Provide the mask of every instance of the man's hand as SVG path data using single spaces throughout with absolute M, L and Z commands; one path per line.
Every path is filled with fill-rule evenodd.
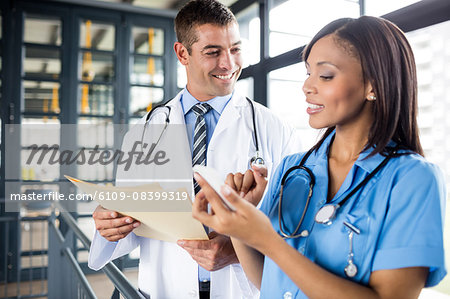
M 262 167 L 252 166 L 252 170 L 247 170 L 244 174 L 240 173 L 232 174 L 233 173 L 228 174 L 226 178 L 225 183 L 238 193 L 242 197 L 253 204 L 253 205 L 257 206 L 262 198 L 267 182 L 266 178 L 268 172 L 266 167 Z
M 128 216 L 124 216 L 115 211 L 108 210 L 99 205 L 94 212 L 92 216 L 95 222 L 96 229 L 99 231 L 100 235 L 109 241 L 117 241 L 127 236 L 132 230 L 140 225 L 140 222 Z
M 209 234 L 210 240 L 180 240 L 176 243 L 187 251 L 191 256 L 200 266 L 209 271 L 214 271 L 219 270 L 230 264 L 239 263 L 233 247 L 230 238 L 224 235 L 221 235 L 213 231 Z

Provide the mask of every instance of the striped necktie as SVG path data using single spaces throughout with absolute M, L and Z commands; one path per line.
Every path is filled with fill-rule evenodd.
M 204 116 L 212 107 L 208 104 L 204 103 L 199 103 L 192 107 L 192 111 L 194 112 L 197 117 L 195 125 L 194 133 L 193 144 L 192 165 L 206 165 L 206 160 L 207 138 L 207 131 L 206 124 Z M 200 189 L 200 187 L 194 179 L 194 186 L 195 194 L 197 194 Z

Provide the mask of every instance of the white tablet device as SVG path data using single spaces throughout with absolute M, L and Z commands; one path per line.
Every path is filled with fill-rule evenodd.
M 225 204 L 230 210 L 235 211 L 236 211 L 236 208 L 221 194 L 220 189 L 221 191 L 221 186 L 224 185 L 224 181 L 220 179 L 220 176 L 217 171 L 213 168 L 200 165 L 196 165 L 193 167 L 193 171 L 199 173 L 211 186 L 217 193 L 221 198 Z

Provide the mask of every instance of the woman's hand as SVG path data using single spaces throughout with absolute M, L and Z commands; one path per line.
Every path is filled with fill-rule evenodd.
M 253 204 L 253 205 L 257 206 L 260 201 L 262 197 L 267 184 L 266 176 L 268 172 L 266 167 L 262 167 L 252 166 L 252 170 L 247 170 L 244 174 L 240 173 L 233 174 L 231 173 L 227 175 L 225 183 L 233 189 L 242 197 Z
M 248 202 L 241 197 L 227 185 L 222 186 L 221 193 L 236 209 L 236 211 L 229 210 L 220 197 L 208 183 L 196 172 L 194 176 L 201 187 L 202 191 L 198 193 L 193 205 L 193 217 L 197 219 L 204 224 L 212 228 L 219 233 L 231 236 L 258 250 L 262 251 L 272 237 L 278 238 L 277 234 L 272 227 L 271 223 L 267 216 Z M 211 214 L 208 213 L 208 202 L 211 206 Z M 262 177 L 257 177 L 256 180 L 266 180 Z M 263 193 L 258 188 L 254 190 Z

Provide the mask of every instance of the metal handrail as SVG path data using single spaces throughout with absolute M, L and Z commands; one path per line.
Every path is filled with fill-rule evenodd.
M 91 245 L 91 242 L 87 236 L 82 232 L 77 223 L 70 213 L 66 211 L 64 207 L 60 204 L 56 202 L 55 203 L 55 207 L 60 211 L 60 215 L 64 220 L 66 224 L 70 227 L 86 249 L 89 249 Z
M 118 268 L 116 265 L 109 261 L 102 269 L 109 278 L 113 284 L 124 297 L 128 299 L 140 299 L 144 298 L 142 294 L 135 288 Z M 84 234 L 78 226 L 77 223 L 70 213 L 65 210 L 59 203 L 55 202 L 55 207 L 60 211 L 60 215 L 76 236 L 81 242 L 86 249 L 90 249 L 91 242 L 88 237 Z
M 84 289 L 88 294 L 89 298 L 97 298 L 97 297 L 94 292 L 87 279 L 77 261 L 73 255 L 69 248 L 65 247 L 63 251 L 64 252 L 73 268 L 74 268 L 75 272 L 80 280 L 80 282 L 84 288 Z

